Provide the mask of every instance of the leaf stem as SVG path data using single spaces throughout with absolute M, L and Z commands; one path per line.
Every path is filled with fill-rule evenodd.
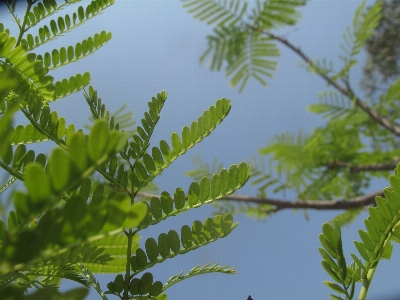
M 375 272 L 376 268 L 376 267 L 374 268 L 369 270 L 366 277 L 363 281 L 363 285 L 360 291 L 358 299 L 361 300 L 365 300 L 368 292 L 369 287 Z
M 19 46 L 22 39 L 24 32 L 25 34 L 25 29 L 28 18 L 28 16 L 32 6 L 36 1 L 32 0 L 27 0 L 27 6 L 24 18 L 22 25 L 19 24 L 19 22 L 17 22 L 19 26 L 20 30 L 20 31 L 16 44 L 16 46 Z
M 130 258 L 132 254 L 132 240 L 135 233 L 132 229 L 129 229 L 127 233 L 128 243 L 126 261 L 125 279 L 125 283 L 123 297 L 124 300 L 128 300 L 129 299 L 128 294 L 130 282 Z M 134 166 L 135 165 L 131 166 L 131 191 L 130 195 L 131 199 L 131 205 L 133 205 L 135 196 L 134 193 Z

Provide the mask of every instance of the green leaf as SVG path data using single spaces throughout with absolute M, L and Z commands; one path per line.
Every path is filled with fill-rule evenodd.
M 324 223 L 322 227 L 323 233 L 327 239 L 332 245 L 335 249 L 336 247 L 337 249 L 339 242 L 338 238 L 336 234 L 336 230 L 328 223 Z
M 364 223 L 368 232 L 370 237 L 376 242 L 379 242 L 380 240 L 380 232 L 378 235 L 378 231 L 375 228 L 375 227 L 370 219 L 371 218 L 368 218 L 364 220 Z
M 108 125 L 106 122 L 102 121 L 97 121 L 92 128 L 89 136 L 88 147 L 89 155 L 92 160 L 95 161 L 99 160 L 102 156 L 107 146 L 108 138 Z
M 385 232 L 386 226 L 381 214 L 380 213 L 378 209 L 374 207 L 369 207 L 368 210 L 372 223 L 374 224 L 376 228 L 382 232 Z
M 393 217 L 392 215 L 385 199 L 379 196 L 378 195 L 375 199 L 375 201 L 377 205 L 377 207 L 380 213 L 383 217 L 385 219 L 390 222 L 392 221 Z
M 138 292 L 138 294 L 143 295 L 149 293 L 153 283 L 153 275 L 150 273 L 148 272 L 143 274 L 140 280 Z
M 163 290 L 163 286 L 162 282 L 158 281 L 157 281 L 153 283 L 149 292 L 149 295 L 152 296 L 159 296 L 161 294 Z
M 343 294 L 345 293 L 344 289 L 337 284 L 332 282 L 327 281 L 323 281 L 323 283 L 336 292 L 341 293 L 339 294 Z
M 52 182 L 52 186 L 54 191 L 58 192 L 65 188 L 68 183 L 69 183 L 71 174 L 69 158 L 67 154 L 64 150 L 60 148 L 55 148 L 50 157 L 48 168 L 48 171 Z
M 368 233 L 360 229 L 359 228 L 358 232 L 362 240 L 364 245 L 369 251 L 374 252 L 375 247 L 374 246 L 372 243 L 371 239 Z
M 191 134 L 190 130 L 186 125 L 182 130 L 182 146 L 184 149 L 188 148 L 191 144 Z
M 205 201 L 209 198 L 210 186 L 210 181 L 207 177 L 203 177 L 200 182 L 199 191 L 199 196 L 198 198 L 200 202 L 204 202 Z M 190 189 L 189 191 L 189 196 L 190 194 Z
M 364 245 L 361 243 L 357 241 L 354 241 L 354 243 L 361 256 L 365 259 L 363 260 L 369 261 L 369 257 L 370 258 L 366 250 Z
M 158 247 L 160 255 L 164 258 L 170 254 L 170 248 L 168 235 L 164 233 L 161 233 L 158 238 Z
M 37 163 L 33 163 L 26 167 L 24 172 L 25 178 L 25 183 L 29 196 L 32 201 L 37 203 L 50 200 L 51 196 L 50 184 L 50 180 L 48 176 L 45 172 L 42 165 Z M 40 189 L 36 188 L 40 186 Z
M 143 161 L 146 167 L 147 171 L 149 171 L 149 173 L 154 174 L 156 171 L 156 167 L 155 163 L 150 155 L 146 153 L 144 153 L 143 157 Z
M 183 189 L 179 188 L 177 188 L 174 193 L 174 197 L 175 207 L 178 211 L 179 210 L 183 208 L 185 204 L 185 194 Z
M 339 271 L 339 267 L 338 266 L 327 252 L 323 249 L 319 247 L 318 248 L 318 249 L 321 255 L 324 259 L 330 266 L 335 272 Z
M 145 244 L 147 256 L 150 261 L 151 262 L 152 262 L 156 261 L 159 254 L 157 243 L 154 238 L 148 238 Z
M 180 242 L 179 237 L 176 231 L 172 230 L 171 229 L 168 233 L 168 237 L 169 243 L 171 250 L 175 253 L 179 251 L 180 249 Z
M 328 274 L 329 275 L 333 278 L 336 282 L 341 283 L 341 279 L 339 277 L 336 272 L 334 272 L 328 263 L 324 260 L 322 260 L 321 263 L 323 267 Z
M 164 162 L 162 154 L 159 148 L 155 147 L 153 147 L 152 150 L 152 158 L 154 159 L 154 163 L 158 166 L 156 167 L 162 167 L 164 164 Z
M 183 7 L 188 9 L 188 13 L 194 14 L 193 18 L 197 18 L 202 21 L 206 21 L 208 25 L 218 23 L 217 26 L 222 26 L 226 24 L 228 26 L 232 26 L 239 22 L 243 16 L 246 11 L 247 3 L 243 3 L 239 0 L 226 1 L 222 2 L 218 2 L 206 0 L 207 1 L 191 0 L 184 0 Z
M 191 207 L 192 206 L 196 204 L 197 204 L 199 197 L 200 191 L 200 187 L 198 183 L 196 182 L 192 182 L 189 188 L 188 197 L 188 203 Z
M 166 215 L 169 215 L 173 210 L 173 204 L 172 199 L 169 193 L 164 191 L 161 195 L 161 203 L 163 211 Z
M 165 158 L 165 159 L 170 160 L 172 157 L 172 153 L 169 146 L 167 142 L 163 140 L 161 140 L 160 143 L 160 148 L 162 153 Z
M 171 140 L 173 148 L 173 152 L 177 155 L 181 152 L 181 147 L 182 149 L 181 143 L 179 137 L 179 135 L 175 132 L 174 131 L 171 135 Z
M 183 225 L 181 228 L 181 236 L 182 246 L 186 249 L 190 248 L 191 247 L 193 243 L 192 232 L 189 226 L 187 225 Z
M 161 219 L 162 215 L 162 206 L 159 198 L 155 197 L 152 197 L 150 201 L 151 212 L 152 214 L 155 219 Z

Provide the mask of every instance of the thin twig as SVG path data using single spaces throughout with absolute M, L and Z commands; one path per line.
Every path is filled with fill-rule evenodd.
M 289 201 L 281 199 L 256 197 L 245 195 L 227 195 L 218 200 L 232 201 L 249 203 L 262 204 L 266 204 L 274 206 L 274 208 L 268 210 L 268 212 L 275 212 L 284 209 L 305 209 L 328 210 L 346 210 L 364 207 L 375 203 L 375 196 L 383 196 L 383 189 L 375 192 L 361 196 L 345 200 L 303 200 Z M 157 197 L 157 195 L 146 193 L 138 193 L 137 197 L 148 198 Z
M 327 163 L 326 165 L 328 169 L 347 168 L 349 168 L 350 172 L 353 173 L 358 173 L 368 171 L 393 171 L 396 167 L 399 162 L 398 160 L 394 160 L 396 161 L 385 163 L 378 163 L 366 165 L 353 165 L 349 163 L 343 162 L 335 162 Z
M 354 100 L 355 104 L 370 116 L 374 120 L 382 126 L 397 136 L 400 136 L 400 126 L 394 123 L 391 123 L 388 119 L 381 115 L 375 110 L 368 106 L 368 105 L 355 95 L 353 91 L 349 87 L 344 87 L 332 78 L 326 74 L 319 72 L 316 73 L 324 79 L 327 83 L 331 85 L 342 94 L 346 96 L 351 100 Z M 274 34 L 270 32 L 266 31 L 254 26 L 250 26 L 251 29 L 258 31 L 267 36 L 281 43 L 286 46 L 293 51 L 299 56 L 311 67 L 317 70 L 319 69 L 312 60 L 298 47 L 296 47 L 285 38 Z

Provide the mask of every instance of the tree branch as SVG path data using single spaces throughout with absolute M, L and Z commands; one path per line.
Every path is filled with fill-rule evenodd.
M 326 165 L 328 169 L 345 168 L 349 168 L 350 172 L 353 173 L 358 173 L 366 171 L 393 171 L 396 167 L 399 161 L 395 160 L 396 161 L 385 163 L 378 163 L 366 165 L 351 165 L 350 163 L 342 162 L 337 162 L 327 163 Z
M 375 121 L 382 126 L 397 136 L 400 136 L 400 128 L 397 124 L 391 123 L 388 119 L 381 115 L 375 110 L 370 107 L 354 94 L 352 90 L 339 84 L 339 83 L 332 78 L 327 75 L 320 72 L 317 72 L 318 75 L 323 78 L 326 82 L 334 87 L 338 91 L 342 94 L 355 101 L 355 104 L 365 112 Z M 281 43 L 289 48 L 295 52 L 299 56 L 311 67 L 317 70 L 319 69 L 312 60 L 298 47 L 296 47 L 285 38 L 274 34 L 270 32 L 266 31 L 254 26 L 250 26 L 251 29 L 258 31 L 267 36 Z
M 375 192 L 346 200 L 308 200 L 288 201 L 280 199 L 268 198 L 254 197 L 247 195 L 229 195 L 217 200 L 223 200 L 240 202 L 272 205 L 274 208 L 268 210 L 268 212 L 275 212 L 284 209 L 305 209 L 328 210 L 346 210 L 364 207 L 375 203 L 375 196 L 383 196 L 383 189 Z M 137 196 L 145 198 L 151 198 L 157 195 L 146 193 L 138 193 Z

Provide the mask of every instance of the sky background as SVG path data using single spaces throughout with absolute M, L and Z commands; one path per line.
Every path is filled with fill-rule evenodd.
M 84 60 L 66 66 L 51 73 L 57 80 L 87 71 L 91 73 L 92 83 L 109 110 L 114 111 L 124 103 L 134 112 L 135 120 L 139 121 L 147 108 L 147 102 L 161 90 L 167 91 L 169 96 L 161 114 L 161 118 L 151 140 L 156 145 L 161 138 L 169 142 L 172 131 L 180 133 L 183 126 L 188 125 L 219 99 L 225 97 L 232 100 L 232 111 L 210 136 L 171 165 L 156 181 L 161 190 L 172 192 L 179 186 L 186 191 L 192 180 L 182 173 L 195 167 L 191 160 L 197 153 L 210 164 L 215 156 L 227 167 L 250 158 L 276 134 L 288 131 L 296 133 L 301 129 L 307 132 L 325 123 L 320 117 L 307 113 L 306 106 L 318 102 L 318 92 L 326 90 L 326 85 L 319 77 L 308 73 L 298 65 L 299 59 L 295 54 L 281 47 L 278 70 L 266 89 L 252 79 L 241 94 L 230 88 L 223 72 L 211 72 L 204 66 L 199 65 L 198 60 L 206 47 L 206 36 L 213 28 L 191 17 L 182 7 L 180 1 L 118 1 L 103 13 L 72 32 L 38 49 L 37 54 L 72 44 L 103 30 L 112 31 L 113 39 L 101 49 Z M 240 224 L 228 237 L 189 253 L 169 260 L 150 269 L 155 279 L 164 282 L 171 276 L 190 269 L 198 264 L 217 263 L 237 268 L 237 275 L 212 274 L 199 276 L 184 281 L 166 290 L 170 299 L 230 299 L 245 300 L 250 294 L 254 300 L 275 299 L 329 299 L 330 290 L 321 282 L 330 279 L 321 266 L 321 258 L 317 249 L 320 245 L 318 238 L 323 223 L 331 219 L 340 212 L 308 211 L 310 219 L 306 220 L 302 212 L 284 210 L 264 221 L 256 221 L 243 215 L 233 216 Z M 280 32 L 312 58 L 325 58 L 334 62 L 337 69 L 341 66 L 338 58 L 342 36 L 360 1 L 319 0 L 309 2 L 302 10 L 303 17 L 295 27 L 284 28 Z M 400 299 L 398 268 L 400 262 L 398 245 L 394 245 L 392 261 L 381 261 L 370 288 L 369 299 Z M 81 92 L 51 104 L 51 110 L 56 110 L 77 128 L 87 124 L 90 113 Z M 179 232 L 182 225 L 190 225 L 197 219 L 204 221 L 216 209 L 208 205 L 168 220 L 143 232 L 143 243 L 148 236 L 157 237 L 159 233 L 173 229 Z M 349 261 L 351 252 L 358 253 L 352 241 L 359 238 L 357 230 L 364 227 L 363 220 L 368 214 L 362 213 L 356 222 L 342 230 L 344 249 Z M 4 6 L 0 6 L 0 21 L 16 35 L 15 26 Z M 361 74 L 361 64 L 351 72 L 352 87 L 362 96 L 358 88 Z M 248 183 L 239 193 L 255 195 L 257 190 Z M 99 275 L 103 291 L 114 276 Z M 389 184 L 384 181 L 374 183 L 368 191 L 380 189 Z M 98 299 L 96 292 L 91 290 L 89 299 Z M 60 14 L 77 10 L 76 4 Z M 66 289 L 76 285 L 66 282 L 62 287 Z M 81 5 L 86 6 L 89 2 L 83 0 Z M 293 195 L 286 193 L 288 200 Z M 109 299 L 118 299 L 110 295 Z

